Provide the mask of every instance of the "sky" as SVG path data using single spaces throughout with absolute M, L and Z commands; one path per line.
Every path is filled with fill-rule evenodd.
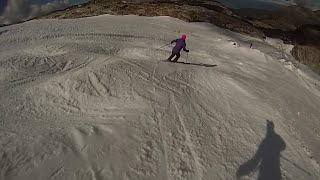
M 47 14 L 53 11 L 66 8 L 66 7 L 78 4 L 81 4 L 89 0 L 0 0 L 0 24 L 10 24 L 19 22 L 23 21 L 42 15 Z M 319 9 L 320 5 L 320 0 L 217 0 L 224 3 L 230 7 L 237 8 L 253 8 L 273 10 L 281 8 L 281 7 L 289 5 L 299 4 L 314 10 Z

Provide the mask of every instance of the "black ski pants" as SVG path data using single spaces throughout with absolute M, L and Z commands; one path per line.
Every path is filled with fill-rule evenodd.
M 176 56 L 173 61 L 173 62 L 177 62 L 180 57 L 180 53 L 176 53 L 172 52 L 171 56 L 166 60 L 171 61 L 174 56 Z

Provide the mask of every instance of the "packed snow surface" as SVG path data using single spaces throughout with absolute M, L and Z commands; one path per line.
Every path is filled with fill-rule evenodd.
M 183 22 L 169 17 L 160 17 L 114 16 L 102 16 L 70 20 L 35 20 L 20 24 L 0 28 L 0 179 L 7 180 L 71 180 L 101 180 L 106 179 L 141 180 L 145 179 L 174 180 L 263 179 L 280 179 L 311 180 L 320 179 L 319 169 L 320 153 L 320 78 L 294 65 L 294 61 L 288 53 L 288 47 L 275 40 L 264 41 L 227 31 L 208 24 Z M 163 46 L 180 36 L 186 34 L 189 54 L 183 53 L 179 61 L 188 63 L 173 63 L 162 61 L 169 57 L 173 45 Z M 248 48 L 253 42 L 253 49 Z

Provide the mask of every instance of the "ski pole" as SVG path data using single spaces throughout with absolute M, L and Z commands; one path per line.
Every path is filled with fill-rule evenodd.
M 188 53 L 187 51 L 186 64 L 188 60 Z
M 166 46 L 170 45 L 170 43 L 166 44 L 156 49 L 157 50 L 158 50 Z
M 311 173 L 299 166 L 295 163 L 288 159 L 282 155 L 279 156 L 281 157 L 285 160 L 291 163 L 297 168 L 301 170 L 310 176 L 311 176 Z

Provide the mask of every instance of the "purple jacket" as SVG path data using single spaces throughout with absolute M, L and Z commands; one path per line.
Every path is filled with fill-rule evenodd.
M 180 53 L 181 49 L 182 49 L 187 52 L 189 51 L 186 49 L 186 43 L 184 39 L 177 39 L 175 40 L 174 40 L 170 43 L 174 43 L 175 42 L 176 44 L 172 50 L 173 53 L 176 54 Z

